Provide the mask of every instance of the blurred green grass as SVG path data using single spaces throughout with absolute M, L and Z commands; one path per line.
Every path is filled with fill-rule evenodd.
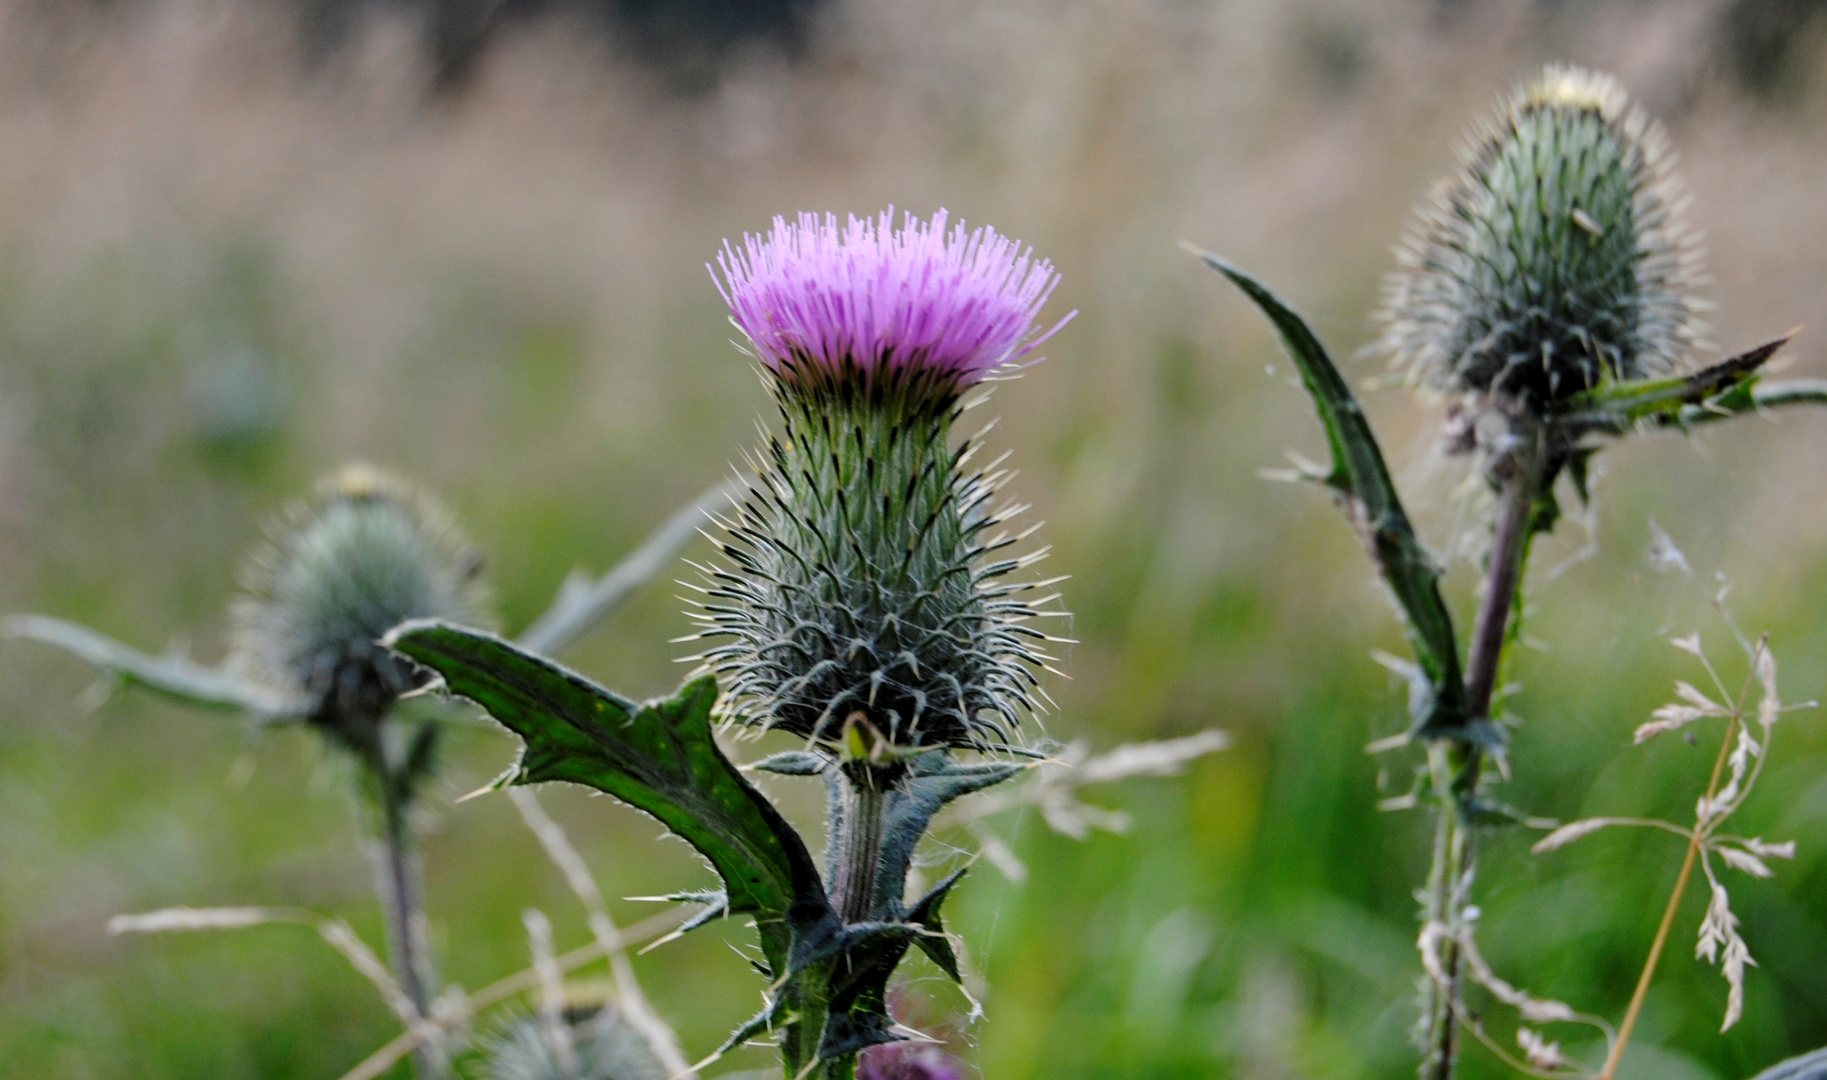
M 487 553 L 504 629 L 528 623 L 574 564 L 602 570 L 680 503 L 729 472 L 769 408 L 702 267 L 721 241 L 784 211 L 949 208 L 1030 241 L 1065 274 L 1055 308 L 1083 312 L 1027 378 L 998 390 L 990 407 L 1066 583 L 1076 645 L 1046 734 L 1103 746 L 1224 726 L 1238 741 L 1179 780 L 1134 780 L 1100 796 L 1134 817 L 1131 834 L 1068 842 L 1031 817 L 998 822 L 1032 872 L 1021 886 L 980 865 L 959 896 L 954 918 L 990 988 L 973 1056 L 992 1077 L 1396 1077 L 1410 1074 L 1414 914 L 1427 822 L 1374 807 L 1406 786 L 1408 762 L 1361 749 L 1401 725 L 1401 696 L 1367 650 L 1402 651 L 1400 630 L 1349 531 L 1320 491 L 1261 481 L 1286 449 L 1322 452 L 1305 403 L 1255 313 L 1173 246 L 1184 235 L 1244 262 L 1306 311 L 1341 356 L 1363 342 L 1385 252 L 1468 121 L 1506 84 L 1551 57 L 1608 64 L 1668 120 L 1714 252 L 1717 339 L 1730 346 L 1822 316 L 1824 85 L 1775 102 L 1745 97 L 1715 66 L 1716 5 L 1320 3 L 985 5 L 854 0 L 802 62 L 736 61 L 718 88 L 688 99 L 556 25 L 504 38 L 459 96 L 428 97 L 409 28 L 380 19 L 336 57 L 307 68 L 257 5 L 146 3 L 63 20 L 9 7 L 0 130 L 0 609 L 76 617 L 148 650 L 187 633 L 198 656 L 218 656 L 235 568 L 268 516 L 321 472 L 356 456 L 412 474 L 440 491 Z M 0 646 L 0 1055 L 19 1077 L 335 1077 L 396 1031 L 370 989 L 303 929 L 111 940 L 108 916 L 176 904 L 294 904 L 345 917 L 374 942 L 380 929 L 341 774 L 298 731 L 249 740 L 237 725 L 128 694 L 86 708 L 87 672 L 33 645 Z M 1826 417 L 1799 413 L 1608 450 L 1593 523 L 1596 552 L 1548 579 L 1583 543 L 1571 524 L 1538 554 L 1519 683 L 1510 802 L 1542 815 L 1688 813 L 1713 749 L 1670 740 L 1631 750 L 1628 734 L 1693 667 L 1662 640 L 1699 628 L 1718 660 L 1734 662 L 1711 599 L 1726 574 L 1737 621 L 1772 634 L 1789 698 L 1819 696 L 1827 679 Z M 1797 863 L 1732 889 L 1754 956 L 1745 1022 L 1719 1037 L 1724 981 L 1689 955 L 1701 899 L 1691 895 L 1623 1076 L 1735 1078 L 1827 1038 L 1827 716 L 1789 718 L 1743 831 L 1801 842 Z M 1512 982 L 1617 1017 L 1681 854 L 1665 835 L 1602 835 L 1541 859 L 1510 833 L 1489 841 L 1481 874 L 1484 952 Z M 552 913 L 563 946 L 587 939 L 578 911 L 503 799 L 452 803 L 511 760 L 511 740 L 480 729 L 455 739 L 426 846 L 430 903 L 447 977 L 471 989 L 524 965 L 523 908 Z M 757 1004 L 736 928 L 709 928 L 637 961 L 659 1008 L 702 1053 Z M 546 795 L 613 897 L 698 885 L 703 868 L 651 823 L 603 800 Z M 658 582 L 567 660 L 633 694 L 658 693 L 681 677 L 677 589 Z M 1366 399 L 1435 545 L 1448 546 L 1461 508 L 1428 456 L 1428 412 L 1393 390 Z M 1655 520 L 1684 548 L 1696 577 L 1654 572 L 1645 558 Z M 1811 333 L 1793 351 L 1798 373 L 1821 373 Z M 1461 562 L 1448 585 L 1463 611 L 1473 576 Z M 1504 1075 L 1474 1047 L 1467 1077 Z

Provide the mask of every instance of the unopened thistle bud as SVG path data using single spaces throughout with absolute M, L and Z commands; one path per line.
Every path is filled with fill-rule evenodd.
M 496 1035 L 482 1039 L 481 1076 L 488 1080 L 665 1080 L 669 1072 L 644 1038 L 613 1005 L 600 1003 L 580 1005 L 567 1003 L 555 1033 L 535 1015 L 522 1015 L 508 1022 Z M 563 1048 L 554 1043 L 562 1038 Z
M 407 619 L 431 617 L 474 623 L 483 609 L 479 558 L 462 540 L 448 514 L 429 497 L 398 480 L 370 468 L 355 465 L 321 482 L 312 501 L 292 507 L 271 529 L 271 543 L 251 558 L 243 573 L 244 595 L 233 607 L 232 653 L 243 670 L 253 679 L 306 696 L 317 704 L 309 720 L 332 738 L 357 751 L 369 750 L 380 718 L 397 697 L 417 685 L 415 670 L 376 642 L 387 631 Z
M 1701 332 L 1697 300 L 1686 291 L 1700 278 L 1699 240 L 1679 222 L 1683 200 L 1662 129 L 1631 104 L 1615 79 L 1571 67 L 1549 66 L 1475 129 L 1463 153 L 1463 169 L 1441 185 L 1418 216 L 1387 285 L 1381 347 L 1412 380 L 1440 390 L 1520 405 L 1526 412 L 1541 413 L 1554 401 L 1611 382 L 1679 371 Z
M 1040 648 L 1048 637 L 1033 627 L 1047 583 L 1005 579 L 1044 554 L 1006 555 L 1026 534 L 1013 535 L 1003 526 L 1021 508 L 989 506 L 1004 471 L 969 467 L 976 443 L 950 439 L 965 393 L 991 375 L 1014 370 L 1051 331 L 1036 336 L 1036 316 L 1058 279 L 1050 264 L 987 228 L 950 227 L 942 210 L 927 223 L 909 217 L 897 231 L 889 211 L 870 221 L 806 215 L 724 249 L 712 274 L 772 385 L 782 424 L 756 464 L 758 480 L 730 522 L 722 548 L 731 565 L 708 570 L 704 603 L 695 615 L 703 636 L 727 639 L 698 657 L 725 681 L 736 721 L 836 743 L 848 725 L 864 724 L 895 747 L 983 748 L 1003 744 L 1039 693 L 1034 671 L 1051 660 Z

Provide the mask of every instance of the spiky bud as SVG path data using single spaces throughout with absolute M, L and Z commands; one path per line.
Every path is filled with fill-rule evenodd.
M 507 1022 L 495 1035 L 483 1037 L 481 1075 L 488 1080 L 664 1080 L 669 1073 L 648 1042 L 614 1005 L 602 1002 L 600 993 L 591 1001 L 567 1004 L 556 1032 L 534 1015 L 520 1015 Z M 565 1048 L 554 1044 L 558 1038 L 566 1041 Z
M 969 465 L 978 443 L 950 439 L 966 391 L 994 374 L 1014 370 L 1052 331 L 1036 336 L 1036 316 L 1058 279 L 1050 264 L 990 229 L 948 228 L 945 211 L 895 230 L 890 210 L 872 221 L 803 215 L 720 255 L 718 285 L 771 382 L 782 425 L 756 464 L 757 480 L 727 526 L 722 547 L 730 565 L 706 569 L 705 601 L 695 615 L 704 636 L 728 639 L 698 657 L 726 682 L 734 720 L 835 742 L 849 721 L 864 722 L 894 747 L 982 747 L 1003 744 L 1036 698 L 1046 636 L 1030 625 L 1048 600 L 1043 582 L 1003 580 L 1043 554 L 1008 557 L 1005 550 L 1025 537 L 1003 528 L 1020 507 L 989 505 L 1005 471 Z
M 405 619 L 435 617 L 474 623 L 484 608 L 479 558 L 460 537 L 449 515 L 427 495 L 382 472 L 358 464 L 321 481 L 313 500 L 292 507 L 270 528 L 270 543 L 249 560 L 242 575 L 245 594 L 233 605 L 232 656 L 253 679 L 306 696 L 317 704 L 309 719 L 332 738 L 359 752 L 369 749 L 383 713 L 399 695 L 417 686 L 415 670 L 376 641 Z
M 1515 91 L 1493 118 L 1476 126 L 1462 154 L 1463 166 L 1420 211 L 1386 286 L 1381 347 L 1412 380 L 1436 389 L 1517 404 L 1526 412 L 1541 413 L 1555 401 L 1609 382 L 1668 373 L 1680 369 L 1702 330 L 1691 288 L 1700 277 L 1699 239 L 1679 221 L 1684 199 L 1662 129 L 1633 105 L 1614 78 L 1554 64 Z

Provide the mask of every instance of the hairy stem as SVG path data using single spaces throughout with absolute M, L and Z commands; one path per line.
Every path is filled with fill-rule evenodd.
M 1541 482 L 1538 467 L 1531 461 L 1517 460 L 1501 483 L 1499 501 L 1484 589 L 1469 645 L 1467 663 L 1467 717 L 1472 721 L 1488 721 L 1505 647 L 1510 638 L 1511 616 L 1520 588 L 1526 556 L 1533 530 L 1535 506 Z
M 867 922 L 873 918 L 887 814 L 889 792 L 897 779 L 895 772 L 860 760 L 847 763 L 843 768 L 843 815 L 837 843 L 836 877 L 832 889 L 832 900 L 845 923 Z
M 369 766 L 378 796 L 379 823 L 373 847 L 377 891 L 382 905 L 393 974 L 403 993 L 421 1017 L 428 1018 L 436 991 L 423 907 L 423 886 L 420 864 L 412 841 L 410 819 L 410 796 L 378 754 Z M 441 1080 L 449 1074 L 449 1066 L 441 1045 L 422 1043 L 414 1050 L 415 1070 L 421 1080 Z
M 1682 866 L 1626 1012 L 1597 1080 L 1612 1080 L 1634 1028 L 1701 849 L 1705 833 L 1701 822 L 1697 820 Z M 1729 720 L 1710 778 L 1705 797 L 1708 804 L 1715 797 L 1740 719 L 1735 711 Z
M 853 1080 L 855 1073 L 856 1055 L 852 1054 L 824 1062 L 820 1071 L 822 1075 L 821 1080 Z
M 779 1039 L 784 1080 L 849 1080 L 854 1070 L 854 1055 L 820 1061 L 818 1052 L 830 1019 L 827 992 L 831 975 L 830 963 L 826 961 L 812 965 L 786 984 L 780 992 L 788 996 L 785 1009 L 794 1017 L 785 1026 Z
M 844 924 L 868 923 L 878 918 L 877 899 L 890 796 L 906 771 L 901 763 L 880 764 L 865 756 L 851 757 L 839 766 L 836 836 L 830 864 L 830 899 Z M 784 1033 L 781 1044 L 785 1080 L 853 1080 L 856 1061 L 854 1052 L 820 1060 L 818 1052 L 834 1016 L 828 994 L 838 961 L 819 961 L 799 973 L 783 991 L 794 996 L 788 1010 L 797 1016 Z
M 1536 456 L 1519 450 L 1506 456 L 1484 588 L 1469 644 L 1467 663 L 1467 721 L 1477 725 L 1487 725 L 1506 647 L 1512 638 L 1512 620 L 1535 525 L 1535 507 L 1544 479 Z M 1464 800 L 1475 794 L 1483 765 L 1484 749 L 1477 741 L 1442 739 L 1429 746 L 1430 780 L 1439 802 L 1437 829 L 1423 916 L 1456 931 L 1463 925 L 1465 906 L 1475 872 L 1475 836 L 1465 814 Z M 1421 1080 L 1451 1080 L 1456 1066 L 1461 957 L 1457 945 L 1449 940 L 1442 950 L 1443 985 L 1429 979 L 1423 1005 Z
M 1442 793 L 1437 814 L 1436 834 L 1423 911 L 1425 922 L 1454 926 L 1461 920 L 1468 865 L 1470 835 L 1453 794 L 1454 776 L 1465 766 L 1461 745 L 1439 742 L 1429 747 L 1429 767 L 1435 789 Z M 1446 977 L 1445 986 L 1429 979 L 1423 1003 L 1423 1059 L 1418 1073 L 1423 1080 L 1447 1080 L 1453 1075 L 1457 1054 L 1457 1006 L 1460 957 L 1456 943 L 1450 940 L 1441 948 L 1441 965 Z

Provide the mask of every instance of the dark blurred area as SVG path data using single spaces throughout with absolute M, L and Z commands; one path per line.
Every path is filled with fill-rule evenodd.
M 980 862 L 947 912 L 981 974 L 985 1019 L 966 1032 L 973 1065 L 991 1078 L 1394 1078 L 1412 1075 L 1415 906 L 1429 824 L 1377 804 L 1409 788 L 1413 754 L 1363 751 L 1403 725 L 1404 694 L 1369 651 L 1407 655 L 1400 628 L 1352 533 L 1321 490 L 1261 478 L 1325 444 L 1268 326 L 1175 242 L 1185 237 L 1248 266 L 1305 313 L 1340 358 L 1364 346 L 1390 250 L 1474 117 L 1548 60 L 1610 69 L 1667 125 L 1710 249 L 1713 339 L 1727 351 L 1804 324 L 1785 373 L 1827 375 L 1827 15 L 1797 0 L 518 0 L 476 2 L 209 0 L 0 3 L 0 608 L 76 618 L 151 652 L 171 642 L 218 659 L 236 570 L 270 514 L 351 458 L 395 469 L 435 489 L 487 554 L 502 629 L 524 628 L 575 565 L 599 571 L 742 459 L 769 407 L 704 268 L 723 242 L 795 210 L 951 212 L 1028 241 L 1064 274 L 1050 313 L 1082 312 L 986 410 L 1053 549 L 1077 640 L 1034 736 L 1109 746 L 1223 726 L 1236 741 L 1177 780 L 1138 780 L 1091 794 L 1130 815 L 1131 833 L 1072 841 L 1017 813 L 991 823 L 1030 870 L 1019 882 Z M 342 775 L 296 730 L 260 734 L 128 692 L 103 697 L 81 665 L 22 641 L 0 644 L 0 1073 L 53 1080 L 99 1077 L 334 1080 L 399 1030 L 369 987 L 307 930 L 110 938 L 109 916 L 175 905 L 291 904 L 346 918 L 372 942 L 380 929 Z M 1794 412 L 1629 442 L 1602 455 L 1594 508 L 1535 552 L 1506 802 L 1541 816 L 1690 815 L 1716 744 L 1630 746 L 1630 732 L 1697 670 L 1667 639 L 1698 630 L 1729 679 L 1744 674 L 1714 596 L 1750 635 L 1769 630 L 1791 701 L 1827 691 L 1827 415 Z M 1772 880 L 1729 880 L 1753 957 L 1743 1024 L 1717 1035 L 1725 984 L 1690 948 L 1704 898 L 1690 895 L 1620 1080 L 1738 1080 L 1827 1034 L 1827 715 L 1787 716 L 1742 831 L 1800 845 Z M 1681 855 L 1662 833 L 1608 833 L 1540 858 L 1519 829 L 1493 835 L 1480 872 L 1483 951 L 1510 981 L 1615 1019 L 1622 1012 Z M 581 915 L 503 798 L 458 801 L 512 761 L 513 741 L 481 725 L 455 736 L 425 843 L 430 913 L 448 977 L 472 989 L 526 965 L 525 908 L 550 912 L 561 950 L 588 940 Z M 1478 492 L 1434 452 L 1438 410 L 1351 365 L 1462 618 L 1471 603 Z M 545 794 L 627 922 L 652 908 L 616 900 L 706 884 L 704 868 L 649 821 L 599 798 Z M 636 961 L 659 1007 L 699 1056 L 755 1008 L 733 925 L 706 928 Z M 565 660 L 637 697 L 675 686 L 687 626 L 668 573 Z M 1512 1074 L 1474 1046 L 1467 1080 Z M 768 1054 L 743 1050 L 718 1068 L 764 1068 Z
M 437 84 L 448 90 L 459 88 L 493 40 L 519 26 L 547 18 L 562 18 L 590 31 L 612 34 L 621 52 L 664 71 L 681 92 L 702 91 L 735 49 L 767 49 L 791 58 L 803 52 L 810 40 L 820 0 L 291 0 L 308 46 L 321 52 L 342 46 L 372 18 L 402 16 L 423 26 Z
M 1796 104 L 1805 99 L 1815 65 L 1814 59 L 1827 32 L 1827 7 L 1815 0 L 1738 0 L 1726 7 L 1722 17 L 1722 52 L 1740 85 L 1748 92 L 1768 101 Z

